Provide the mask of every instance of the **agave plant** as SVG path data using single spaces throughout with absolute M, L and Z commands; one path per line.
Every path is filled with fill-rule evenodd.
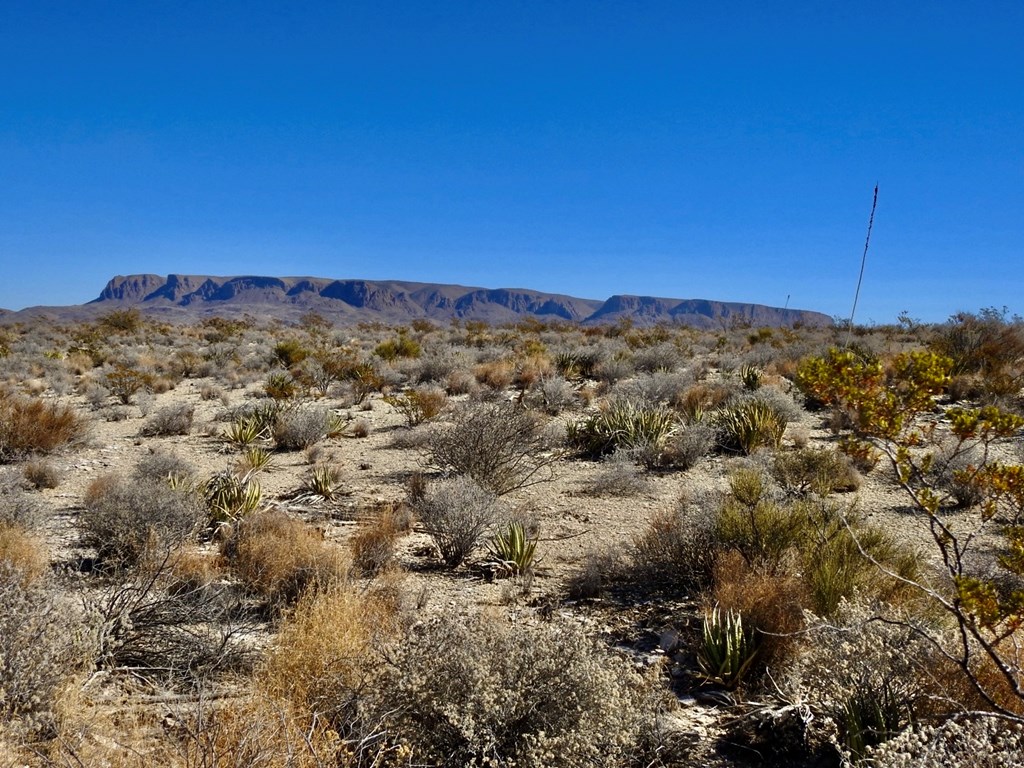
M 250 471 L 240 476 L 229 470 L 225 470 L 212 476 L 203 486 L 203 496 L 213 523 L 218 525 L 232 522 L 257 509 L 260 505 L 262 498 L 262 489 Z
M 698 649 L 698 662 L 701 676 L 704 681 L 717 684 L 729 689 L 736 688 L 756 657 L 758 650 L 754 635 L 744 629 L 741 614 L 729 610 L 723 614 L 717 605 L 710 612 L 705 614 L 701 643 Z
M 763 376 L 763 371 L 757 367 L 747 364 L 743 364 L 739 370 L 739 377 L 746 390 L 755 391 L 761 387 Z
M 533 562 L 538 541 L 536 537 L 531 539 L 527 536 L 524 526 L 519 521 L 510 521 L 504 531 L 500 531 L 492 536 L 489 546 L 492 557 L 499 561 L 514 574 L 522 574 L 529 570 Z

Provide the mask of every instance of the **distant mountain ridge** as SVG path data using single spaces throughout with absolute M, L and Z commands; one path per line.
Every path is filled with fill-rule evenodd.
M 196 316 L 257 314 L 291 321 L 312 310 L 335 322 L 375 320 L 397 324 L 419 318 L 444 322 L 455 319 L 474 320 L 495 324 L 530 318 L 594 325 L 630 321 L 638 325 L 665 323 L 713 329 L 737 322 L 753 326 L 830 325 L 831 317 L 817 312 L 747 303 L 616 295 L 602 301 L 523 289 L 492 289 L 455 285 L 386 280 L 337 279 L 310 277 L 171 275 L 139 274 L 113 277 L 93 302 L 72 307 L 36 307 L 9 314 L 45 314 L 66 319 L 89 317 L 112 309 L 136 307 L 148 315 L 184 320 Z

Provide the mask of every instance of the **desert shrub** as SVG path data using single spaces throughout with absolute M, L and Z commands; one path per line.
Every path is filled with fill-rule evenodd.
M 392 362 L 400 358 L 419 358 L 422 353 L 421 345 L 415 340 L 401 332 L 397 337 L 378 344 L 374 349 L 373 354 L 388 362 Z
M 47 521 L 46 509 L 40 501 L 38 496 L 27 492 L 22 481 L 15 474 L 11 469 L 0 474 L 0 525 L 17 527 L 28 531 L 37 530 L 44 526 Z
M 51 462 L 40 459 L 28 461 L 25 465 L 23 474 L 25 478 L 34 488 L 41 489 L 52 489 L 59 486 L 61 479 L 61 475 L 59 471 Z
M 447 347 L 436 348 L 435 346 L 424 353 L 419 362 L 419 370 L 416 380 L 420 383 L 444 383 L 450 375 L 458 371 L 467 369 L 469 363 L 464 353 Z
M 676 593 L 694 595 L 706 589 L 711 583 L 716 556 L 720 549 L 709 520 L 705 515 L 694 514 L 682 505 L 674 509 L 659 512 L 653 516 L 643 532 L 635 536 L 628 551 L 629 566 L 624 576 L 628 581 Z
M 806 447 L 788 451 L 780 451 L 776 453 L 771 464 L 772 475 L 786 491 L 800 495 L 809 491 L 822 495 L 826 495 L 835 491 L 856 491 L 860 486 L 860 478 L 845 456 L 829 448 L 818 449 Z
M 745 468 L 735 471 L 729 480 L 730 492 L 714 513 L 714 538 L 723 548 L 737 550 L 749 564 L 760 563 L 775 567 L 781 563 L 786 553 L 795 548 L 801 540 L 805 521 L 775 499 L 766 476 L 758 470 Z
M 735 550 L 719 553 L 714 565 L 711 601 L 723 611 L 741 615 L 757 649 L 757 658 L 753 669 L 746 670 L 755 684 L 767 673 L 776 675 L 785 668 L 796 652 L 801 638 L 798 633 L 804 626 L 804 587 L 798 575 L 782 572 L 778 572 L 759 564 L 751 566 Z
M 724 407 L 715 414 L 714 423 L 717 428 L 719 444 L 724 450 L 747 455 L 762 447 L 771 447 L 776 448 L 780 445 L 787 421 L 768 401 L 760 399 L 747 399 Z
M 569 425 L 567 436 L 568 442 L 587 456 L 600 457 L 621 449 L 644 449 L 649 455 L 658 456 L 677 426 L 676 417 L 670 409 L 660 406 L 646 406 L 623 400 L 615 400 L 606 404 L 600 412 L 578 422 Z
M 1021 725 L 987 717 L 953 718 L 940 723 L 917 723 L 878 745 L 865 749 L 865 763 L 873 768 L 915 768 L 919 766 L 942 766 L 946 768 L 1021 768 L 1024 764 L 1024 729 Z
M 307 448 L 326 438 L 331 429 L 329 414 L 325 408 L 312 408 L 296 408 L 282 411 L 278 414 L 274 427 L 273 434 L 276 446 L 284 450 L 299 450 Z
M 194 407 L 186 403 L 179 403 L 174 405 L 166 406 L 158 410 L 149 417 L 141 430 L 143 435 L 151 436 L 158 435 L 166 436 L 179 435 L 187 435 L 191 431 L 194 415 Z
M 668 341 L 639 349 L 634 352 L 633 359 L 635 370 L 643 373 L 672 372 L 680 365 L 681 357 L 679 349 L 673 344 Z
M 614 398 L 629 400 L 650 405 L 671 404 L 678 401 L 693 384 L 693 375 L 689 372 L 675 372 L 656 371 L 616 383 L 610 394 Z
M 292 604 L 308 589 L 325 589 L 346 579 L 349 569 L 349 562 L 343 548 L 324 540 L 322 534 L 305 523 L 281 511 L 269 510 L 250 515 L 235 525 L 232 535 L 224 544 L 223 550 L 244 586 L 276 607 Z
M 806 634 L 807 650 L 788 665 L 787 676 L 778 678 L 784 688 L 801 697 L 817 715 L 830 724 L 841 748 L 850 756 L 861 757 L 866 746 L 892 736 L 910 722 L 916 708 L 922 701 L 933 664 L 933 651 L 911 627 L 894 622 L 876 620 L 886 614 L 875 606 L 844 602 L 829 624 L 812 620 Z M 879 729 L 873 733 L 863 727 L 873 725 Z
M 82 669 L 89 656 L 87 634 L 75 630 L 83 627 L 82 622 L 64 605 L 57 601 L 52 587 L 43 579 L 28 579 L 15 565 L 0 559 L 0 632 L 0 721 L 17 721 L 32 731 L 46 732 L 53 728 L 54 709 L 61 691 L 73 675 Z
M 545 412 L 551 415 L 556 415 L 571 407 L 576 402 L 576 392 L 570 383 L 560 376 L 551 375 L 542 377 L 536 383 L 531 393 L 530 402 L 540 408 Z
M 45 402 L 37 398 L 27 398 L 0 392 L 0 464 L 22 459 L 33 454 L 49 454 L 83 439 L 86 432 L 86 422 L 69 407 Z
M 421 387 L 411 390 L 401 395 L 383 397 L 384 401 L 391 405 L 402 414 L 408 426 L 412 427 L 434 418 L 440 413 L 447 403 L 447 396 L 444 391 L 436 388 Z
M 140 390 L 145 390 L 153 384 L 153 378 L 151 374 L 143 372 L 122 364 L 118 364 L 105 375 L 104 379 L 107 390 L 116 397 L 124 405 L 131 403 L 132 399 Z
M 85 508 L 80 517 L 84 544 L 95 548 L 100 559 L 115 565 L 130 565 L 137 562 L 150 550 L 166 550 L 194 536 L 205 522 L 206 518 L 198 497 L 187 489 L 174 487 L 164 479 L 128 478 L 116 475 L 107 475 L 96 480 L 88 487 L 84 502 Z
M 937 486 L 949 494 L 961 508 L 970 508 L 982 502 L 986 496 L 984 488 L 975 481 L 979 474 L 979 470 L 986 460 L 983 451 L 977 446 L 962 446 L 954 444 L 948 444 L 936 450 L 930 470 Z
M 163 557 L 150 559 L 123 573 L 122 578 L 86 599 L 88 621 L 94 626 L 97 643 L 94 664 L 106 668 L 127 667 L 147 669 L 151 675 L 160 675 L 169 686 L 181 685 L 194 690 L 197 682 L 223 672 L 237 672 L 249 665 L 252 648 L 240 638 L 252 632 L 238 603 L 229 592 L 202 581 L 190 583 L 180 578 L 175 564 L 180 552 L 166 552 Z
M 626 497 L 646 494 L 652 485 L 630 451 L 620 450 L 609 455 L 603 460 L 600 470 L 587 482 L 586 493 L 596 496 L 607 496 Z
M 676 429 L 669 437 L 665 443 L 660 456 L 660 463 L 664 466 L 686 470 L 691 468 L 712 452 L 716 444 L 716 429 L 708 423 L 697 422 L 684 425 Z
M 649 685 L 627 664 L 598 645 L 573 625 L 554 623 L 532 628 L 524 624 L 508 627 L 496 621 L 479 619 L 460 620 L 445 616 L 426 623 L 392 650 L 388 671 L 374 688 L 374 710 L 388 714 L 389 736 L 399 742 L 417 746 L 417 758 L 428 763 L 535 766 L 626 765 L 638 755 L 657 710 Z
M 1017 364 L 1024 356 L 1024 324 L 1017 319 L 1009 322 L 1005 316 L 1006 312 L 989 307 L 976 314 L 965 312 L 954 314 L 931 342 L 932 348 L 953 360 L 952 372 L 955 375 L 967 373 L 997 374 Z
M 430 484 L 421 498 L 413 499 L 413 505 L 425 529 L 436 545 L 445 564 L 452 568 L 458 566 L 471 554 L 482 536 L 495 520 L 500 510 L 499 502 L 495 494 L 477 484 L 471 477 L 459 476 Z
M 434 464 L 444 469 L 467 475 L 481 486 L 498 495 L 551 479 L 551 465 L 558 456 L 551 453 L 540 422 L 534 414 L 513 403 L 468 404 L 456 410 L 449 425 L 430 432 L 428 450 Z

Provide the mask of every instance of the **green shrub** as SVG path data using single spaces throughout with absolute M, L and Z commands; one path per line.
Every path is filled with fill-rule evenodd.
M 772 474 L 782 487 L 790 493 L 803 494 L 809 491 L 822 495 L 827 495 L 835 491 L 854 491 L 860 487 L 860 479 L 845 456 L 829 448 L 816 448 L 805 447 L 789 451 L 781 451 L 775 454 L 771 467 Z
M 416 358 L 420 357 L 422 350 L 420 344 L 416 341 L 401 333 L 397 338 L 383 342 L 375 347 L 373 354 L 388 362 L 392 362 L 399 358 Z

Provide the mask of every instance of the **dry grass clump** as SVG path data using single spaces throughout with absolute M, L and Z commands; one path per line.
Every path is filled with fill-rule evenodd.
M 23 473 L 25 478 L 34 488 L 41 489 L 52 489 L 58 487 L 60 483 L 61 477 L 60 473 L 54 465 L 48 461 L 42 459 L 30 460 L 25 464 Z
M 374 592 L 363 593 L 346 583 L 337 581 L 321 590 L 305 592 L 282 622 L 274 643 L 256 674 L 257 687 L 274 697 L 289 701 L 305 710 L 333 721 L 350 706 L 356 693 L 364 687 L 375 663 L 373 643 L 394 617 L 394 605 Z
M 388 504 L 382 507 L 371 517 L 361 521 L 349 542 L 352 553 L 353 563 L 363 576 L 373 576 L 388 570 L 395 565 L 397 543 L 401 536 L 409 527 L 408 513 L 401 510 L 400 505 Z
M 15 461 L 34 454 L 48 454 L 84 439 L 88 425 L 71 407 L 47 402 L 37 398 L 26 398 L 0 390 L 0 463 Z
M 138 562 L 147 552 L 168 550 L 194 536 L 206 524 L 207 516 L 197 495 L 187 488 L 175 487 L 164 478 L 128 478 L 113 474 L 98 478 L 87 489 L 84 501 L 85 508 L 79 519 L 83 534 L 83 543 L 96 549 L 99 559 L 114 565 L 125 566 Z
M 755 682 L 759 676 L 757 672 L 778 673 L 790 661 L 797 650 L 801 639 L 798 633 L 804 626 L 803 606 L 805 602 L 805 589 L 799 577 L 793 573 L 775 572 L 763 566 L 751 566 L 736 551 L 728 551 L 720 554 L 715 563 L 709 602 L 724 611 L 733 611 L 742 616 L 744 625 L 754 630 L 758 650 L 753 671 Z
M 659 708 L 648 681 L 572 624 L 509 625 L 482 617 L 460 619 L 444 616 L 427 622 L 392 648 L 384 676 L 375 687 L 371 709 L 386 714 L 390 741 L 411 746 L 418 762 L 428 764 L 471 765 L 482 764 L 529 766 L 631 765 L 640 753 Z
M 282 511 L 268 510 L 249 515 L 237 523 L 232 535 L 225 542 L 223 549 L 234 571 L 246 588 L 266 599 L 272 606 L 282 606 L 294 603 L 305 591 L 325 589 L 348 578 L 350 563 L 343 548 L 324 540 L 322 533 Z
M 17 525 L 0 522 L 0 567 L 8 568 L 8 578 L 13 578 L 15 574 L 20 578 L 26 588 L 40 581 L 49 572 L 49 558 L 41 541 L 38 536 Z

